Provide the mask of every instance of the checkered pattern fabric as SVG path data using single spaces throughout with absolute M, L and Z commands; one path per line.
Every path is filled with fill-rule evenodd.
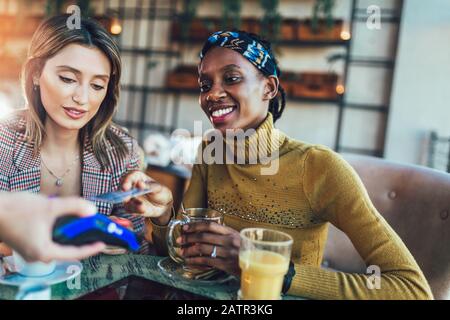
M 19 116 L 15 116 L 0 122 L 0 191 L 26 191 L 34 193 L 40 193 L 41 167 L 40 155 L 33 156 L 33 144 L 27 143 L 24 135 L 25 119 Z M 138 146 L 136 141 L 126 133 L 112 125 L 111 130 L 122 138 L 129 150 L 129 155 L 124 159 L 120 159 L 111 151 L 110 156 L 111 165 L 104 169 L 94 155 L 92 143 L 89 139 L 85 139 L 83 148 L 82 171 L 82 196 L 85 198 L 104 193 L 118 190 L 123 176 L 128 172 L 140 169 L 140 159 Z M 130 219 L 133 223 L 135 231 L 139 233 L 145 233 L 143 218 L 129 215 L 125 211 L 122 205 L 114 205 L 96 202 L 99 213 L 107 215 L 113 214 Z M 141 252 L 147 249 L 142 248 Z

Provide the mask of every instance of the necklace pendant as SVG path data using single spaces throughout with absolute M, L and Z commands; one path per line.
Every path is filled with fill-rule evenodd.
M 63 185 L 63 180 L 60 178 L 59 177 L 56 181 L 55 185 L 59 187 Z

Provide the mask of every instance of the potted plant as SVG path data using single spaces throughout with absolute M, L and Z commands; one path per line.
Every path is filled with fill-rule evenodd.
M 218 30 L 220 24 L 217 18 L 213 17 L 196 17 L 197 10 L 200 0 L 185 0 L 183 3 L 183 8 L 182 13 L 178 15 L 178 19 L 171 24 L 171 38 L 176 41 L 181 40 L 185 42 L 189 40 L 202 41 L 206 38 L 213 32 Z
M 199 87 L 198 82 L 198 74 L 197 67 L 192 65 L 179 65 L 171 72 L 167 76 L 166 82 L 168 88 L 180 90 L 198 90 Z
M 179 17 L 179 22 L 178 26 L 175 26 L 175 30 L 171 30 L 176 34 L 173 34 L 177 39 L 180 35 L 182 40 L 186 41 L 189 39 L 189 35 L 193 33 L 191 29 L 194 19 L 196 15 L 198 5 L 201 0 L 184 0 L 183 3 L 183 9 L 181 14 Z
M 242 19 L 241 29 L 247 32 L 258 34 L 260 34 L 261 30 L 261 28 L 260 19 L 253 17 L 249 17 Z
M 281 23 L 280 31 L 281 35 L 281 40 L 288 41 L 290 41 L 297 40 L 298 34 L 297 29 L 298 31 L 300 21 L 297 19 L 287 18 L 289 19 L 283 19 Z
M 324 41 L 341 40 L 341 33 L 343 29 L 343 20 L 341 19 L 333 20 L 331 28 L 328 28 L 327 23 L 324 19 L 319 19 L 317 28 L 318 29 L 314 30 L 313 23 L 314 23 L 312 19 L 305 19 L 300 23 L 298 35 L 299 40 L 308 41 Z
M 299 74 L 298 80 L 292 88 L 292 95 L 295 97 L 306 98 L 329 99 L 335 99 L 339 96 L 336 91 L 336 87 L 338 82 L 338 75 L 334 73 L 324 72 L 303 72 Z
M 279 35 L 281 24 L 281 16 L 278 11 L 279 0 L 260 0 L 260 4 L 264 11 L 264 14 L 261 21 L 261 31 L 260 33 L 262 36 L 271 40 L 271 42 L 275 42 L 279 39 Z
M 284 90 L 287 96 L 292 96 L 293 87 L 294 87 L 297 81 L 298 76 L 295 72 L 285 71 L 283 71 L 280 78 L 280 83 Z
M 205 17 L 199 18 L 198 16 L 197 18 L 193 18 L 191 22 L 188 34 L 188 39 L 196 41 L 203 41 L 210 35 L 213 30 L 217 29 L 218 22 L 216 18 L 209 17 Z
M 340 40 L 341 32 L 343 28 L 343 20 L 339 19 L 337 20 L 333 19 L 332 12 L 335 2 L 334 0 L 316 0 L 313 8 L 312 19 L 305 19 L 301 24 L 299 28 L 299 39 L 308 41 L 321 40 Z
M 222 0 L 222 9 L 223 7 L 221 26 L 222 30 L 241 29 L 241 9 L 242 7 L 241 0 Z
M 333 27 L 333 20 L 332 11 L 334 7 L 335 3 L 335 0 L 316 0 L 313 9 L 313 13 L 311 23 L 311 25 L 313 32 L 317 33 L 319 30 L 319 18 L 321 15 L 322 21 L 325 19 L 327 28 L 330 29 Z
M 66 0 L 47 0 L 45 12 L 47 17 L 53 16 L 58 14 L 61 13 L 63 5 L 65 1 Z
M 79 6 L 81 14 L 84 17 L 91 17 L 94 13 L 90 5 L 90 0 L 77 0 L 76 4 Z

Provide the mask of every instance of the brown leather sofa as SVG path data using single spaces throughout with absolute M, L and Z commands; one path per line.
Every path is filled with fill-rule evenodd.
M 351 164 L 361 178 L 374 205 L 403 240 L 417 261 L 429 283 L 436 299 L 450 299 L 450 174 L 423 167 L 396 163 L 373 157 L 357 156 L 345 156 L 346 160 Z M 347 272 L 365 273 L 366 266 L 351 242 L 343 232 L 331 225 L 322 266 Z

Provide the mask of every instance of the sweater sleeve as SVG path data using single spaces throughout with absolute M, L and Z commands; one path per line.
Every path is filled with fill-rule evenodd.
M 379 286 L 373 286 L 377 284 L 374 273 L 364 274 L 337 272 L 322 269 L 318 267 L 302 265 L 295 265 L 296 274 L 288 293 L 316 299 L 429 299 L 433 298 L 430 288 L 423 274 L 412 255 L 399 237 L 373 205 L 363 184 L 359 177 L 350 165 L 337 154 L 327 148 L 313 147 L 307 151 L 303 160 L 303 184 L 304 190 L 313 212 L 343 231 L 350 239 L 365 262 L 367 266 L 374 266 L 380 269 Z
M 183 200 L 183 204 L 185 208 L 207 208 L 207 201 L 206 170 L 205 165 L 199 164 L 195 164 L 193 168 L 192 175 L 189 186 L 184 196 Z M 150 220 L 152 219 L 147 219 L 146 223 L 151 224 L 153 244 L 158 255 L 168 255 L 166 240 L 166 236 L 168 231 L 168 226 L 161 226 L 157 225 Z
M 192 176 L 189 186 L 184 196 L 184 204 L 185 208 L 205 208 L 208 206 L 207 195 L 206 170 L 205 165 L 200 164 L 196 164 L 193 169 Z

